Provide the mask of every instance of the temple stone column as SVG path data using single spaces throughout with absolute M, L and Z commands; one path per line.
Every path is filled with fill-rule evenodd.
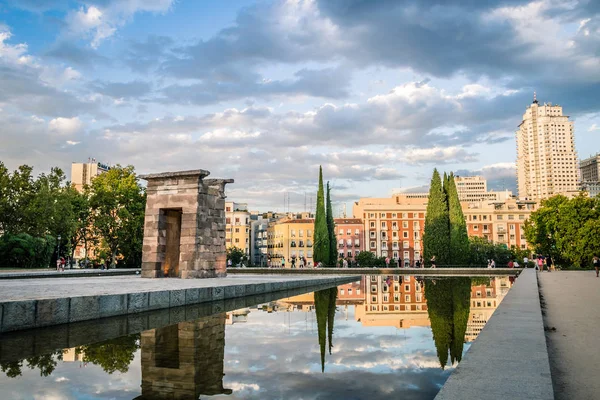
M 223 388 L 224 364 L 225 328 L 225 314 L 223 313 L 192 322 L 184 322 L 172 326 L 141 332 L 142 394 L 138 399 L 176 399 L 180 400 L 197 399 L 202 395 L 209 396 L 223 394 L 231 394 L 232 390 Z
M 187 278 L 209 278 L 226 276 L 225 211 L 225 184 L 234 182 L 233 179 L 203 179 L 211 173 L 205 170 L 193 170 L 143 175 L 139 177 L 148 181 L 142 262 L 142 278 L 172 277 Z

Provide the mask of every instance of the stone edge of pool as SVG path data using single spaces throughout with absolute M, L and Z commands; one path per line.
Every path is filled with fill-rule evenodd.
M 523 271 L 458 365 L 435 398 L 435 400 L 494 399 L 515 399 L 542 400 L 554 399 L 551 375 L 540 302 L 536 272 L 532 269 Z
M 360 275 L 317 278 L 261 282 L 262 283 L 234 284 L 222 286 L 150 291 L 103 295 L 80 296 L 31 300 L 21 300 L 0 302 L 0 333 L 45 327 L 128 314 L 132 314 L 161 309 L 229 299 L 281 291 L 324 284 L 346 283 L 356 280 L 360 280 Z
M 445 275 L 454 276 L 475 276 L 479 275 L 490 276 L 495 276 L 518 275 L 524 269 L 495 268 L 396 268 L 326 268 L 314 269 L 310 268 L 304 269 L 278 268 L 231 268 L 227 271 L 229 275 L 243 274 L 244 275 L 313 275 L 327 275 L 331 274 L 340 275 L 348 274 L 355 275 L 371 275 L 375 274 L 392 275 L 430 275 L 441 276 Z

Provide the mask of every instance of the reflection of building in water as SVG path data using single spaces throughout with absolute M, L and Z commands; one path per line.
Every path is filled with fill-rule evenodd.
M 470 313 L 465 336 L 465 342 L 470 342 L 476 339 L 479 334 L 502 300 L 506 295 L 512 284 L 509 277 L 496 277 L 490 279 L 489 284 L 473 285 L 471 289 L 471 296 Z
M 314 293 L 306 293 L 300 295 L 284 298 L 270 304 L 268 308 L 263 306 L 263 309 L 270 312 L 275 311 L 283 311 L 290 312 L 294 311 L 309 312 L 314 310 Z M 365 276 L 359 281 L 338 286 L 338 291 L 336 305 L 353 305 L 363 304 L 365 299 Z
M 145 331 L 141 335 L 142 381 L 142 395 L 137 399 L 198 399 L 200 395 L 232 394 L 232 390 L 223 388 L 224 347 L 225 343 L 225 323 L 226 317 L 224 313 L 193 322 L 184 322 L 167 327 Z
M 248 321 L 248 314 L 250 313 L 250 309 L 248 308 L 243 308 L 245 309 L 241 309 L 232 311 L 226 313 L 226 322 L 224 322 L 228 325 L 232 325 L 238 323 L 244 323 Z
M 429 326 L 427 307 L 423 285 L 413 276 L 390 275 L 390 276 L 373 275 L 365 277 L 366 300 L 362 306 L 356 306 L 355 319 L 365 326 L 394 326 L 398 328 L 408 328 L 412 326 Z
M 63 356 L 62 361 L 65 362 L 82 362 L 84 357 L 84 352 L 80 350 L 81 351 L 76 351 L 76 347 L 72 348 L 71 348 L 63 350 Z
M 366 296 L 366 292 L 365 288 L 366 278 L 367 277 L 363 276 L 360 281 L 355 282 L 338 286 L 338 292 L 337 303 L 338 305 L 355 304 L 363 304 L 365 300 Z

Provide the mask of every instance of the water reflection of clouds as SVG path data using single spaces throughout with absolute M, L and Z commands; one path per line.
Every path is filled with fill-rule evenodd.
M 321 373 L 319 345 L 317 339 L 317 329 L 314 314 L 298 312 L 269 314 L 254 309 L 248 316 L 248 323 L 227 326 L 225 355 L 226 363 L 224 385 L 228 387 L 255 384 L 261 389 L 234 391 L 230 398 L 276 399 L 281 398 L 321 399 L 330 398 L 365 398 L 374 399 L 398 396 L 405 398 L 433 398 L 449 374 L 450 370 L 441 371 L 430 328 L 420 327 L 399 330 L 393 327 L 367 327 L 354 320 L 353 306 L 343 311 L 338 307 L 335 322 L 332 355 L 326 354 L 325 373 Z
M 395 398 L 412 399 L 433 398 L 450 373 L 449 369 L 440 370 L 430 327 L 413 327 L 409 329 L 399 329 L 389 326 L 365 326 L 355 319 L 353 305 L 346 308 L 339 306 L 335 318 L 332 353 L 325 356 L 325 373 L 321 373 L 320 353 L 315 312 L 268 313 L 252 309 L 247 322 L 225 326 L 225 350 L 224 387 L 234 390 L 228 399 L 292 399 L 365 398 L 372 399 Z M 128 372 L 108 375 L 98 366 L 90 364 L 81 369 L 79 362 L 60 362 L 51 377 L 40 377 L 39 372 L 23 367 L 23 376 L 17 379 L 0 376 L 3 398 L 26 399 L 132 399 L 140 394 L 141 370 L 141 358 L 138 350 Z

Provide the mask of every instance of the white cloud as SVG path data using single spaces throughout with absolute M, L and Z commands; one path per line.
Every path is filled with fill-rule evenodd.
M 91 38 L 91 47 L 96 48 L 106 39 L 114 35 L 118 28 L 130 19 L 135 13 L 142 12 L 163 12 L 169 10 L 175 0 L 117 0 L 113 1 L 109 1 L 104 7 L 92 5 L 69 12 L 65 20 L 69 35 L 79 38 Z
M 80 121 L 78 117 L 69 118 L 57 117 L 59 118 L 52 119 L 49 123 L 49 129 L 52 131 L 62 135 L 71 135 L 81 130 L 83 126 L 82 122 Z
M 588 128 L 588 132 L 592 132 L 595 131 L 600 130 L 600 126 L 599 126 L 595 123 L 593 124 Z

